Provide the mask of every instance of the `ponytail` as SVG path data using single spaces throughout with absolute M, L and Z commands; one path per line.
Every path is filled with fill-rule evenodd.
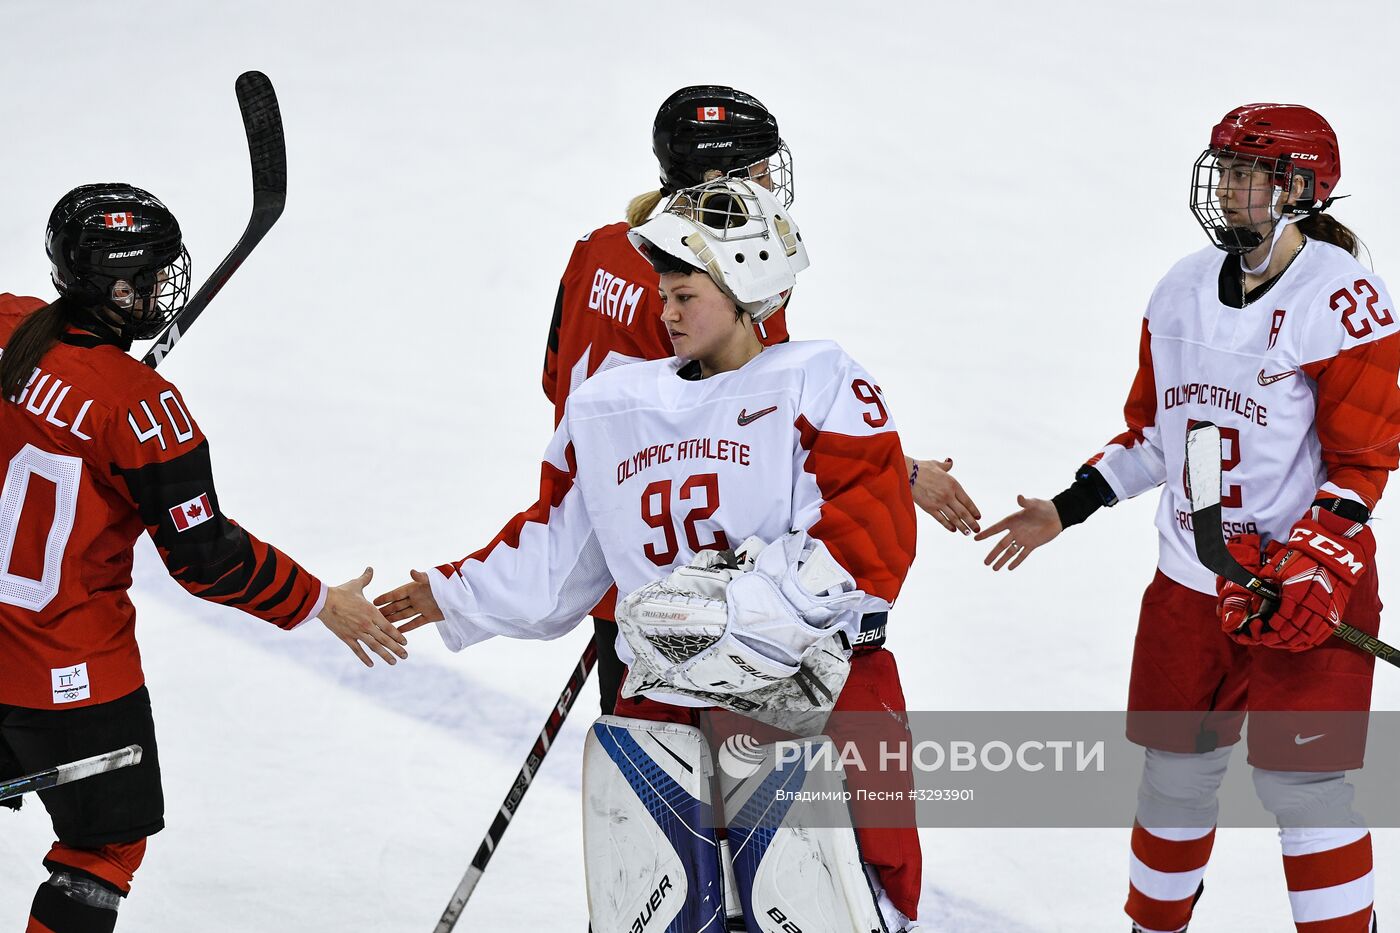
M 26 386 L 40 361 L 65 332 L 69 321 L 65 300 L 60 297 L 50 304 L 29 313 L 12 333 L 0 358 L 0 398 L 13 402 Z
M 1355 233 L 1339 221 L 1325 213 L 1310 214 L 1297 223 L 1297 228 L 1307 237 L 1329 243 L 1345 250 L 1354 256 L 1358 256 L 1359 240 Z
M 661 201 L 663 196 L 661 190 L 656 190 L 634 197 L 628 204 L 626 211 L 626 219 L 629 225 L 633 227 L 639 226 L 648 219 Z

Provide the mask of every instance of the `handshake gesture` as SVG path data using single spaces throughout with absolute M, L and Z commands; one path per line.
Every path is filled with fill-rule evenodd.
M 365 666 L 373 667 L 372 652 L 391 665 L 408 656 L 405 633 L 432 622 L 440 621 L 443 616 L 432 594 L 427 575 L 419 571 L 411 571 L 412 581 L 378 597 L 372 605 L 362 592 L 372 579 L 374 570 L 367 567 L 360 576 L 328 590 L 325 604 L 318 616 L 319 620 L 356 655 Z

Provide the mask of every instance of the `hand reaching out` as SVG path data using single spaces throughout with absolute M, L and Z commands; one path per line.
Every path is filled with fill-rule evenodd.
M 1054 503 L 1049 500 L 1029 498 L 1018 495 L 1017 500 L 1020 510 L 1004 518 L 977 534 L 975 540 L 981 541 L 1000 533 L 1007 532 L 992 548 L 984 562 L 995 571 L 1003 568 L 1010 561 L 1009 570 L 1015 570 L 1032 551 L 1054 539 L 1063 529 Z
M 399 623 L 397 631 L 403 634 L 427 624 L 443 620 L 444 616 L 433 595 L 427 574 L 413 569 L 410 573 L 412 581 L 377 597 L 374 601 L 375 606 L 379 607 L 390 622 Z
M 957 480 L 951 476 L 953 461 L 949 458 L 942 461 L 927 460 L 923 461 L 911 460 L 910 467 L 913 496 L 917 506 L 932 516 L 949 531 L 972 534 L 980 530 L 978 522 L 981 516 L 979 510 Z
M 367 568 L 360 576 L 345 583 L 328 589 L 326 601 L 318 617 L 325 626 L 352 650 L 365 666 L 372 667 L 373 661 L 365 650 L 366 646 L 390 665 L 396 664 L 396 658 L 407 658 L 406 639 L 364 596 L 363 590 L 373 577 L 373 568 Z

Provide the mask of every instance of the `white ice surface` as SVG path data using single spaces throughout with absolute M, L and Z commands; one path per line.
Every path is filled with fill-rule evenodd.
M 1389 1 L 1255 5 L 1148 2 L 687 5 L 586 0 L 570 3 L 4 0 L 0 5 L 0 291 L 49 295 L 42 226 L 56 198 L 78 182 L 123 179 L 151 188 L 179 214 L 201 281 L 238 235 L 247 215 L 246 154 L 230 85 L 240 70 L 261 68 L 276 81 L 288 133 L 291 196 L 285 217 L 164 367 L 212 439 L 221 498 L 230 514 L 334 582 L 376 566 L 375 591 L 482 544 L 532 496 L 550 417 L 537 380 L 556 283 L 575 237 L 610 219 L 655 180 L 648 133 L 657 102 L 681 84 L 718 81 L 752 90 L 775 109 L 797 159 L 798 215 L 812 257 L 789 319 L 797 336 L 835 337 L 882 380 L 911 453 L 949 457 L 989 522 L 1013 508 L 1015 494 L 1050 495 L 1120 423 L 1144 300 L 1170 262 L 1205 242 L 1185 207 L 1190 165 L 1226 109 L 1249 100 L 1303 101 L 1327 115 L 1342 138 L 1344 200 L 1334 212 L 1365 236 L 1381 273 L 1399 280 L 1393 51 L 1400 15 Z M 288 636 L 183 595 L 142 546 L 138 570 L 139 631 L 160 732 L 170 829 L 154 838 L 121 928 L 146 931 L 429 931 L 583 644 L 582 631 L 555 643 L 495 642 L 451 657 L 428 631 L 414 638 L 408 664 L 365 671 L 316 624 Z M 983 549 L 923 521 L 919 556 L 891 630 L 911 709 L 1121 709 L 1139 595 L 1154 566 L 1153 495 L 1097 516 L 1007 577 L 981 568 Z M 1122 931 L 1128 831 L 925 830 L 925 915 L 938 931 Z M 458 928 L 473 931 L 584 930 L 576 765 L 584 716 L 576 716 L 548 761 Z M 1194 929 L 1248 932 L 1291 929 L 1276 843 L 1268 830 L 1222 830 Z M 20 928 L 50 835 L 40 806 L 0 815 L 0 929 Z M 1400 918 L 1400 832 L 1376 832 L 1380 913 Z M 1397 708 L 1400 675 L 1377 671 L 1376 708 Z M 1382 556 L 1400 553 L 1385 507 L 1376 525 Z

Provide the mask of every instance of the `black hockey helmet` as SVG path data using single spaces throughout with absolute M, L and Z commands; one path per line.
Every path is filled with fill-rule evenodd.
M 703 85 L 685 87 L 672 94 L 660 107 L 653 126 L 653 147 L 660 169 L 661 191 L 668 195 L 682 188 L 697 186 L 714 177 L 708 173 L 735 174 L 750 177 L 772 190 L 785 207 L 791 205 L 794 196 L 790 154 L 780 135 L 776 118 L 754 96 L 727 86 Z
M 127 339 L 153 338 L 183 308 L 189 292 L 190 264 L 177 220 L 159 200 L 142 189 L 120 182 L 80 186 L 67 193 L 52 210 L 46 232 L 46 250 L 52 266 L 52 280 L 59 293 L 84 311 L 84 324 L 95 323 Z

